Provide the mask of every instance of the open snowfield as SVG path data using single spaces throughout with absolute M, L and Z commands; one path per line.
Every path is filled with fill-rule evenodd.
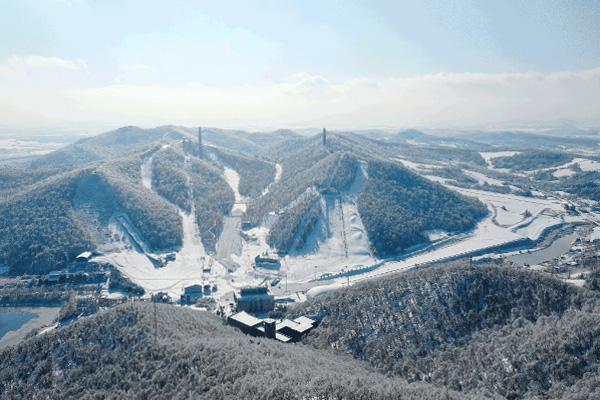
M 510 157 L 520 153 L 519 151 L 498 151 L 494 152 L 480 152 L 481 157 L 483 158 L 488 166 L 489 169 L 497 169 L 493 166 L 492 162 L 492 159 L 502 157 Z
M 417 172 L 422 172 L 442 168 L 442 166 L 433 164 L 422 163 L 418 163 L 399 157 L 393 157 L 392 160 L 400 163 L 407 168 Z
M 25 140 L 10 138 L 0 138 L 0 160 L 16 159 L 17 158 L 41 155 L 49 153 L 65 145 L 61 143 L 43 143 L 31 140 Z
M 497 179 L 491 178 L 486 175 L 479 172 L 468 170 L 463 170 L 463 173 L 470 177 L 474 179 L 481 185 L 486 185 L 484 184 L 495 186 L 504 186 L 504 182 Z

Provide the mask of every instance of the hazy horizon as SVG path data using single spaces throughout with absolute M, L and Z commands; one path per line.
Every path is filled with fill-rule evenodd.
M 464 1 L 451 4 L 443 2 L 265 2 L 258 8 L 240 1 L 222 5 L 177 1 L 164 4 L 157 2 L 101 2 L 78 0 L 9 1 L 4 2 L 0 25 L 3 41 L 0 50 L 0 134 L 17 136 L 49 133 L 94 134 L 128 125 L 147 127 L 162 125 L 211 126 L 252 130 L 295 129 L 326 127 L 333 129 L 400 129 L 405 128 L 473 130 L 532 129 L 563 127 L 596 128 L 600 126 L 600 25 L 600 5 L 592 3 L 543 1 L 494 3 Z

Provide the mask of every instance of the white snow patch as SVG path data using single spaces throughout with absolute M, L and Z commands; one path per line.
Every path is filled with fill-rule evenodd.
M 144 187 L 150 190 L 152 190 L 152 171 L 151 169 L 153 157 L 149 157 L 145 160 L 144 160 L 141 166 L 141 173 L 142 183 Z
M 552 174 L 553 176 L 558 178 L 563 177 L 568 177 L 572 176 L 576 174 L 572 169 L 568 168 L 563 168 L 555 170 Z
M 231 213 L 244 213 L 246 210 L 245 197 L 241 196 L 239 190 L 239 186 L 240 178 L 238 173 L 234 170 L 225 166 L 224 171 L 224 177 L 228 184 L 231 188 L 234 193 L 235 199 L 235 203 L 232 208 Z
M 600 226 L 595 226 L 597 227 L 594 227 L 592 232 L 589 237 L 589 240 L 592 242 L 596 241 L 600 241 Z
M 497 168 L 492 164 L 492 159 L 496 158 L 505 157 L 510 157 L 521 153 L 518 151 L 497 151 L 493 152 L 480 152 L 480 154 L 485 161 L 487 165 L 488 169 L 506 173 L 510 173 L 510 169 L 501 168 Z
M 486 184 L 494 186 L 504 186 L 504 182 L 500 181 L 500 180 L 489 177 L 479 172 L 467 170 L 464 170 L 463 172 L 474 179 L 481 185 L 485 185 Z

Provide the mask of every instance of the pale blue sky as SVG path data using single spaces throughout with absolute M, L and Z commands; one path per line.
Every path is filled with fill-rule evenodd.
M 439 126 L 444 125 L 467 126 L 538 123 L 554 117 L 584 124 L 598 124 L 597 107 L 555 115 L 561 104 L 549 104 L 539 109 L 533 107 L 531 115 L 514 113 L 523 107 L 523 96 L 540 96 L 530 99 L 536 104 L 547 95 L 574 98 L 580 88 L 596 82 L 600 60 L 600 1 L 256 1 L 180 1 L 0 0 L 0 82 L 9 86 L 6 95 L 0 95 L 0 126 L 32 125 L 109 126 L 125 123 L 191 123 L 202 120 L 228 126 L 308 126 L 326 123 L 341 126 Z M 481 103 L 482 97 L 495 99 L 490 105 L 498 112 L 485 116 L 486 109 L 463 122 L 451 117 L 459 108 Z M 526 78 L 521 86 L 536 85 L 525 92 L 515 92 L 514 81 Z M 409 111 L 397 112 L 409 98 L 420 102 Z M 404 94 L 399 98 L 375 89 L 383 86 Z M 430 105 L 438 95 L 443 104 L 433 112 Z M 596 99 L 593 91 L 582 94 L 586 102 Z M 39 105 L 53 103 L 47 112 L 39 112 Z M 365 111 L 363 120 L 354 116 L 357 110 Z M 368 95 L 369 102 L 353 100 Z M 32 105 L 32 96 L 40 103 Z

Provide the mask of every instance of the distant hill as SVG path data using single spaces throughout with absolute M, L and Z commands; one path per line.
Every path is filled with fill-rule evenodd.
M 149 129 L 144 129 L 133 126 L 127 126 L 89 138 L 82 139 L 75 143 L 40 157 L 31 162 L 31 166 L 35 168 L 47 168 L 70 167 L 121 156 L 147 148 L 156 142 L 180 139 L 186 136 L 181 129 L 170 126 L 166 126 Z
M 356 285 L 351 288 L 337 291 L 301 307 L 296 312 L 321 318 L 321 325 L 307 337 L 307 343 L 322 349 L 334 348 L 367 362 L 378 369 L 404 377 L 411 381 L 425 381 L 467 392 L 475 390 L 509 399 L 542 398 L 560 398 L 585 399 L 598 397 L 598 372 L 600 368 L 598 345 L 600 338 L 600 303 L 597 293 L 577 288 L 547 276 L 532 272 L 504 267 L 467 267 L 459 264 L 453 267 L 444 266 L 398 274 Z
M 19 399 L 44 398 L 78 399 L 82 398 L 155 399 L 181 398 L 270 400 L 289 399 L 375 399 L 463 399 L 476 398 L 422 383 L 412 384 L 374 372 L 350 358 L 315 349 L 301 344 L 287 345 L 268 339 L 251 338 L 228 326 L 212 314 L 169 305 L 157 305 L 155 329 L 152 303 L 121 306 L 80 321 L 67 328 L 30 339 L 19 345 L 0 352 L 0 392 L 4 398 Z
M 499 146 L 506 146 L 510 148 L 520 149 L 551 150 L 561 150 L 563 146 L 587 148 L 593 150 L 597 149 L 600 144 L 600 139 L 598 136 L 574 137 L 545 134 L 541 134 L 517 131 L 503 131 L 501 132 L 478 132 L 470 133 L 460 136 L 462 138 L 477 142 Z

